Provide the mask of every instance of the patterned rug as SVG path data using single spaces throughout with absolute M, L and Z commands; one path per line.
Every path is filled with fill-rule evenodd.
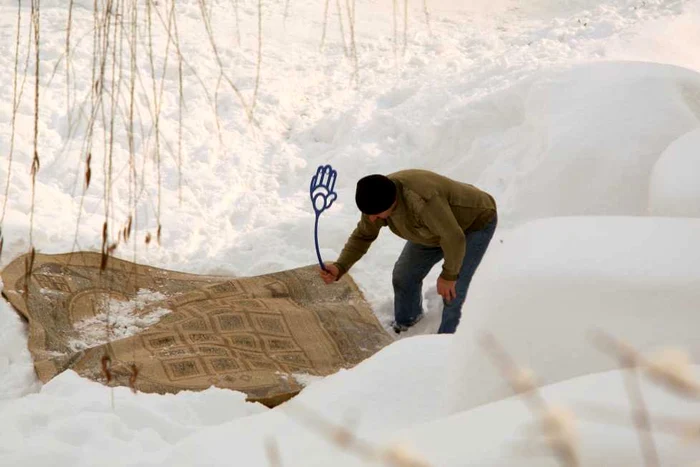
M 393 341 L 378 322 L 350 275 L 327 287 L 318 276 L 317 265 L 248 278 L 194 275 L 149 267 L 113 258 L 102 269 L 100 253 L 78 252 L 58 255 L 36 255 L 30 276 L 27 271 L 30 259 L 27 255 L 17 258 L 2 271 L 3 295 L 29 323 L 29 346 L 39 378 L 45 382 L 67 369 L 110 386 L 128 386 L 142 392 L 173 393 L 183 390 L 201 390 L 213 386 L 241 391 L 251 400 L 274 406 L 296 395 L 309 377 L 324 376 L 355 365 Z

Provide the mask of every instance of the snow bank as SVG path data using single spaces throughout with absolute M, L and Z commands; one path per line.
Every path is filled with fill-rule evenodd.
M 486 466 L 537 467 L 545 465 L 561 465 L 543 441 L 541 415 L 533 415 L 521 399 L 509 398 L 392 434 L 389 439 L 409 445 L 439 467 Z M 629 395 L 624 386 L 624 375 L 619 371 L 611 371 L 602 374 L 588 375 L 545 387 L 540 392 L 552 410 L 570 431 L 572 440 L 583 466 L 624 465 L 648 465 L 641 452 L 638 435 L 630 416 Z M 665 389 L 643 380 L 642 389 L 646 405 L 651 417 L 651 424 L 654 429 L 653 438 L 660 465 L 692 465 L 700 455 L 700 446 L 694 441 L 688 442 L 687 433 L 681 428 L 684 423 L 695 424 L 700 417 L 700 409 L 696 402 L 681 398 Z M 700 379 L 700 367 L 696 366 L 691 371 L 696 379 Z M 679 424 L 669 427 L 668 420 Z
M 700 301 L 700 250 L 696 247 L 700 232 L 700 220 L 672 218 L 608 217 L 580 217 L 537 220 L 518 228 L 490 250 L 472 284 L 464 316 L 456 335 L 450 374 L 454 375 L 451 392 L 454 410 L 462 410 L 512 394 L 498 371 L 478 342 L 481 332 L 491 332 L 519 363 L 532 369 L 544 384 L 617 367 L 616 361 L 593 345 L 589 332 L 600 329 L 628 342 L 639 350 L 648 351 L 667 346 L 678 346 L 688 350 L 695 361 L 700 361 L 700 343 L 695 325 Z
M 671 144 L 700 126 L 700 73 L 680 67 L 655 63 L 612 61 L 553 68 L 537 72 L 500 91 L 490 90 L 481 95 L 471 87 L 485 84 L 472 77 L 459 78 L 433 86 L 396 89 L 393 94 L 378 96 L 370 111 L 359 107 L 335 123 L 342 137 L 322 154 L 331 158 L 341 174 L 338 208 L 323 221 L 323 257 L 336 258 L 358 218 L 352 201 L 354 182 L 369 171 L 387 172 L 412 167 L 425 168 L 473 184 L 495 195 L 499 208 L 500 228 L 514 227 L 531 220 L 558 216 L 601 215 L 647 216 L 650 211 L 650 181 L 655 164 Z M 385 232 L 352 271 L 383 323 L 391 322 L 393 311 L 390 298 L 391 287 L 389 271 L 404 243 Z M 431 315 L 420 332 L 434 332 L 438 321 Z M 436 295 L 425 294 L 424 299 L 436 312 L 440 309 Z M 433 291 L 434 274 L 425 279 L 426 290 Z M 371 141 L 360 150 L 353 146 Z M 312 157 L 316 146 L 309 145 Z
M 672 64 L 700 71 L 700 50 L 696 47 L 690 47 L 686 45 L 700 43 L 700 4 L 696 2 L 661 2 L 657 4 L 663 8 L 676 10 L 683 13 L 676 15 L 655 15 L 647 20 L 633 25 L 626 34 L 613 38 L 604 45 L 605 56 L 610 59 L 617 59 L 621 57 L 630 60 Z M 647 2 L 639 11 L 651 3 Z
M 248 139 L 248 121 L 225 86 L 214 103 L 207 94 L 216 90 L 222 73 L 208 46 L 197 1 L 178 3 L 182 50 L 192 65 L 186 69 L 181 198 L 176 167 L 178 83 L 171 74 L 165 81 L 160 126 L 168 149 L 158 170 L 151 156 L 154 144 L 146 104 L 135 139 L 143 174 L 136 232 L 138 261 L 187 272 L 255 275 L 313 262 L 307 182 L 318 164 L 332 163 L 339 172 L 339 199 L 322 223 L 322 254 L 329 260 L 336 256 L 358 219 L 352 198 L 355 180 L 367 173 L 421 166 L 480 186 L 498 197 L 503 227 L 539 218 L 566 215 L 687 215 L 693 205 L 692 182 L 685 179 L 694 167 L 687 152 L 698 127 L 700 78 L 691 70 L 650 63 L 619 62 L 582 64 L 606 59 L 660 61 L 698 69 L 698 15 L 683 13 L 694 2 L 558 0 L 537 0 L 526 5 L 512 0 L 431 3 L 430 34 L 420 4 L 412 5 L 405 55 L 395 56 L 392 5 L 358 1 L 359 87 L 348 86 L 354 68 L 344 51 L 346 36 L 330 23 L 323 52 L 318 53 L 325 12 L 319 2 L 264 4 L 264 43 L 255 135 Z M 312 383 L 293 401 L 272 411 L 243 402 L 241 394 L 216 390 L 160 396 L 108 389 L 66 372 L 39 390 L 27 350 L 25 325 L 3 300 L 0 309 L 0 465 L 235 465 L 269 466 L 265 440 L 276 440 L 284 466 L 360 464 L 300 421 L 302 405 L 336 423 L 357 424 L 357 433 L 379 444 L 395 437 L 413 444 L 438 466 L 543 464 L 543 458 L 518 458 L 509 451 L 529 416 L 519 401 L 507 400 L 443 418 L 447 398 L 456 406 L 511 394 L 473 340 L 480 329 L 492 330 L 511 353 L 539 374 L 559 379 L 615 365 L 585 340 L 585 329 L 597 324 L 640 347 L 686 343 L 697 320 L 689 308 L 697 301 L 697 224 L 686 220 L 576 218 L 539 221 L 512 233 L 500 228 L 472 288 L 459 335 L 411 338 L 396 343 L 358 367 Z M 82 199 L 84 129 L 69 134 L 64 93 L 65 1 L 42 3 L 42 116 L 39 133 L 41 158 L 34 223 L 34 245 L 43 253 L 67 251 L 76 246 L 99 250 L 104 217 L 104 160 L 94 153 L 92 186 Z M 18 116 L 8 211 L 3 225 L 5 262 L 28 250 L 34 95 L 25 88 Z M 211 18 L 226 70 L 248 97 L 256 80 L 258 4 L 248 0 L 234 14 L 232 2 L 213 3 Z M 383 323 L 392 315 L 390 269 L 404 243 L 385 233 L 353 272 Z M 640 464 L 634 435 L 626 428 L 583 425 L 599 434 L 582 440 L 589 464 Z M 3 1 L 0 7 L 5 42 L 0 67 L 0 122 L 0 146 L 9 147 L 17 2 Z M 615 406 L 626 398 L 621 389 L 605 383 L 616 374 L 588 376 L 544 389 L 567 404 L 584 395 Z M 117 229 L 130 213 L 126 138 L 115 140 L 114 210 L 110 225 Z M 438 268 L 426 282 L 427 319 L 413 333 L 436 330 L 440 305 L 433 287 Z M 73 37 L 92 37 L 92 3 L 80 0 L 73 12 Z M 141 245 L 145 234 L 156 229 L 157 179 L 162 174 L 163 247 Z M 89 95 L 94 85 L 88 72 L 72 76 L 76 100 Z M 73 70 L 91 69 L 90 45 L 73 48 Z M 684 464 L 683 451 L 670 452 L 663 444 L 664 463 Z M 649 397 L 653 408 L 675 411 L 674 401 Z M 153 40 L 161 53 L 167 41 L 161 28 Z M 148 74 L 147 54 L 142 54 L 141 72 Z M 22 18 L 30 18 L 30 5 L 22 4 Z M 2 161 L 0 179 L 6 181 L 8 165 Z M 21 43 L 31 43 L 26 22 Z M 98 129 L 94 147 L 102 147 L 102 132 Z M 236 44 L 240 15 L 242 44 Z M 456 374 L 451 385 L 444 373 Z
M 549 451 L 541 441 L 539 418 L 528 411 L 522 400 L 513 397 L 445 417 L 440 401 L 454 390 L 434 378 L 443 372 L 439 369 L 451 351 L 452 336 L 425 336 L 400 341 L 384 349 L 354 369 L 331 376 L 314 384 L 288 403 L 258 416 L 235 420 L 227 424 L 203 430 L 177 444 L 169 456 L 154 464 L 159 466 L 190 465 L 226 466 L 230 464 L 232 453 L 246 460 L 248 465 L 269 466 L 265 445 L 274 441 L 283 465 L 298 467 L 357 467 L 386 464 L 368 462 L 328 439 L 333 433 L 328 427 L 308 422 L 317 418 L 352 429 L 353 434 L 377 448 L 406 447 L 406 452 L 431 461 L 430 465 L 445 467 L 461 467 L 468 465 L 528 467 L 555 464 Z M 632 426 L 623 376 L 618 370 L 590 375 L 543 387 L 541 393 L 555 413 L 559 413 L 571 427 L 571 437 L 584 465 L 629 465 L 642 465 L 637 435 Z M 690 422 L 700 417 L 700 409 L 696 403 L 679 398 L 667 390 L 643 380 L 643 392 L 653 422 L 670 418 Z M 687 465 L 700 454 L 698 445 L 684 443 L 681 430 L 671 434 L 659 423 L 654 438 L 663 465 Z M 700 378 L 700 366 L 690 369 L 695 377 Z
M 328 439 L 332 434 L 326 425 L 315 423 L 319 417 L 327 423 L 351 429 L 354 435 L 366 440 L 371 440 L 394 431 L 439 418 L 447 414 L 445 376 L 447 356 L 451 337 L 433 335 L 399 341 L 383 349 L 351 370 L 340 372 L 314 383 L 289 402 L 260 416 L 235 421 L 219 429 L 203 430 L 177 446 L 164 462 L 156 465 L 164 467 L 178 462 L 185 465 L 229 466 L 231 461 L 229 457 L 221 455 L 220 446 L 225 445 L 246 460 L 247 465 L 269 465 L 265 449 L 265 439 L 274 440 L 282 456 L 283 465 L 304 467 L 312 465 L 329 465 L 329 460 L 351 462 L 356 456 L 340 448 Z
M 0 404 L 3 400 L 16 398 L 37 390 L 41 386 L 35 374 L 32 358 L 27 347 L 27 327 L 20 317 L 3 297 L 0 301 Z M 4 287 L 0 279 L 0 290 Z
M 688 133 L 672 143 L 659 159 L 654 166 L 651 175 L 649 195 L 649 207 L 651 215 L 662 216 L 691 217 L 700 217 L 700 128 Z
M 182 392 L 176 395 L 134 394 L 127 388 L 110 389 L 102 385 L 80 377 L 74 371 L 66 371 L 44 385 L 40 392 L 0 405 L 0 465 L 82 465 L 86 466 L 105 465 L 129 465 L 133 460 L 140 464 L 157 456 L 159 450 L 166 449 L 191 434 L 204 428 L 269 410 L 263 406 L 245 402 L 245 394 L 228 390 L 212 388 L 203 392 Z
M 496 195 L 503 218 L 510 226 L 538 218 L 568 215 L 646 215 L 649 181 L 652 168 L 664 150 L 680 136 L 700 126 L 700 74 L 683 68 L 657 64 L 626 62 L 586 63 L 569 69 L 539 73 L 500 93 L 491 94 L 476 102 L 464 102 L 443 115 L 445 123 L 435 130 L 435 137 L 425 152 L 433 155 L 439 168 L 457 178 L 472 182 Z
M 213 388 L 200 392 L 182 392 L 176 395 L 132 394 L 128 388 L 111 389 L 80 377 L 72 371 L 64 372 L 42 387 L 40 392 L 0 406 L 0 465 L 42 465 L 54 458 L 54 465 L 92 466 L 97 465 L 190 465 L 229 466 L 233 454 L 246 465 L 268 465 L 265 442 L 273 438 L 283 453 L 284 465 L 322 465 L 331 457 L 348 455 L 326 440 L 327 430 L 318 427 L 307 417 L 310 413 L 338 426 L 351 427 L 358 436 L 368 439 L 436 419 L 447 414 L 444 375 L 451 336 L 421 336 L 392 344 L 351 370 L 343 371 L 312 383 L 291 401 L 273 410 L 245 402 L 243 393 Z

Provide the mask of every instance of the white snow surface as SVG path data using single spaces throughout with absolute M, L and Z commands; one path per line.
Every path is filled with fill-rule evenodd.
M 482 333 L 491 333 L 522 364 L 532 369 L 543 384 L 550 384 L 574 377 L 616 368 L 620 362 L 596 344 L 600 331 L 620 338 L 639 351 L 652 354 L 670 346 L 676 346 L 689 352 L 693 361 L 700 361 L 700 344 L 690 323 L 695 319 L 700 298 L 700 250 L 695 245 L 700 235 L 700 219 L 642 217 L 586 216 L 549 218 L 530 222 L 515 229 L 489 250 L 490 257 L 473 281 L 473 289 L 455 340 L 450 373 L 453 387 L 463 388 L 452 396 L 454 410 L 464 410 L 508 396 L 512 391 L 481 344 Z
M 700 186 L 697 182 L 697 175 L 700 171 L 700 130 L 696 129 L 688 133 L 672 143 L 657 161 L 652 170 L 649 193 L 649 204 L 650 214 L 659 216 L 690 217 L 700 217 Z
M 94 347 L 115 340 L 126 338 L 136 334 L 156 323 L 164 316 L 172 311 L 161 307 L 152 307 L 145 309 L 150 303 L 161 301 L 166 298 L 165 294 L 145 289 L 139 289 L 136 295 L 132 300 L 126 301 L 112 297 L 105 299 L 104 303 L 99 305 L 106 311 L 91 318 L 85 319 L 74 324 L 74 328 L 80 336 L 68 342 L 72 349 L 76 351 Z
M 422 167 L 478 186 L 496 196 L 500 226 L 470 288 L 462 324 L 455 336 L 437 336 L 441 302 L 434 288 L 439 266 L 425 279 L 425 320 L 358 367 L 320 379 L 310 377 L 299 396 L 273 410 L 246 402 L 243 394 L 216 388 L 174 395 L 134 394 L 127 388 L 109 389 L 67 371 L 43 386 L 36 378 L 27 346 L 26 325 L 5 300 L 0 300 L 0 466 L 147 466 L 228 465 L 262 466 L 391 465 L 378 459 L 368 460 L 328 439 L 329 428 L 315 419 L 349 428 L 376 452 L 422 458 L 431 466 L 498 465 L 558 465 L 539 439 L 541 414 L 514 396 L 478 338 L 489 331 L 518 365 L 531 369 L 543 385 L 541 393 L 570 433 L 583 465 L 642 465 L 640 444 L 629 415 L 631 401 L 619 363 L 590 340 L 591 329 L 603 330 L 646 354 L 680 347 L 696 365 L 700 356 L 697 340 L 700 269 L 700 165 L 700 0 L 533 0 L 428 1 L 428 23 L 422 1 L 409 5 L 406 34 L 400 1 L 395 30 L 391 3 L 355 1 L 357 75 L 353 64 L 346 2 L 329 3 L 328 24 L 322 49 L 324 3 L 307 1 L 260 3 L 263 29 L 259 87 L 256 93 L 258 1 L 206 2 L 222 68 L 213 53 L 197 0 L 176 1 L 183 70 L 183 126 L 180 134 L 178 64 L 163 27 L 171 1 L 153 5 L 154 68 L 163 91 L 155 93 L 146 37 L 146 3 L 139 10 L 140 52 L 135 97 L 132 167 L 125 118 L 128 80 L 123 80 L 115 128 L 95 121 L 90 186 L 85 190 L 87 111 L 92 95 L 93 2 L 72 1 L 71 58 L 67 81 L 65 53 L 68 1 L 41 1 L 40 108 L 38 124 L 40 168 L 32 185 L 34 146 L 34 51 L 29 49 L 31 3 L 0 0 L 0 192 L 3 247 L 0 267 L 34 246 L 43 254 L 101 248 L 104 221 L 112 242 L 133 214 L 135 223 L 131 240 L 118 246 L 116 256 L 155 266 L 194 273 L 248 276 L 313 264 L 313 215 L 307 189 L 318 164 L 330 163 L 338 172 L 338 200 L 319 222 L 323 259 L 334 260 L 359 217 L 353 201 L 355 183 L 364 174 Z M 653 440 L 661 465 L 686 465 L 699 458 L 697 439 L 683 443 L 684 424 L 698 422 L 697 404 L 643 378 L 641 386 L 654 429 Z M 391 268 L 404 243 L 385 231 L 352 272 L 383 326 L 392 320 Z M 256 94 L 255 123 L 251 124 L 229 82 L 220 79 L 222 69 L 248 104 Z M 20 17 L 19 82 L 14 79 L 18 11 Z M 132 308 L 126 307 L 123 331 L 135 332 Z M 159 138 L 155 138 L 154 99 L 159 101 Z M 140 168 L 136 187 L 131 175 L 133 166 Z M 107 100 L 102 111 L 108 117 L 113 110 Z M 336 4 L 342 8 L 343 36 Z M 698 377 L 697 365 L 685 369 Z

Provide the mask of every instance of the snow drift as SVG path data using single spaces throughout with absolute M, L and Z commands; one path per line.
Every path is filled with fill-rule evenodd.
M 687 217 L 700 217 L 700 128 L 687 133 L 672 143 L 657 161 L 653 168 L 651 175 L 649 197 L 649 207 L 651 215 L 664 216 Z
M 139 262 L 204 274 L 256 275 L 307 264 L 312 257 L 307 182 L 318 164 L 331 163 L 340 172 L 338 201 L 324 222 L 323 256 L 332 260 L 358 220 L 352 197 L 355 180 L 370 171 L 386 173 L 408 167 L 427 168 L 486 189 L 499 199 L 501 225 L 470 294 L 460 335 L 402 339 L 354 369 L 313 382 L 292 402 L 273 410 L 245 403 L 242 394 L 214 389 L 165 397 L 109 389 L 66 372 L 42 387 L 36 380 L 26 346 L 26 327 L 6 303 L 0 301 L 0 400 L 0 442 L 0 465 L 152 465 L 271 465 L 265 446 L 273 440 L 279 448 L 282 465 L 366 465 L 301 422 L 296 403 L 348 427 L 377 446 L 401 439 L 438 466 L 489 465 L 541 465 L 551 459 L 517 455 L 521 445 L 536 446 L 526 434 L 537 431 L 520 401 L 511 398 L 449 415 L 449 410 L 510 393 L 473 339 L 483 329 L 491 330 L 520 364 L 532 367 L 537 374 L 561 378 L 614 365 L 586 341 L 584 328 L 595 323 L 638 346 L 658 344 L 645 341 L 654 326 L 660 345 L 683 345 L 689 331 L 674 335 L 684 312 L 688 330 L 698 326 L 681 300 L 695 300 L 697 240 L 686 245 L 688 258 L 681 258 L 682 243 L 696 233 L 696 225 L 688 220 L 599 216 L 695 216 L 698 79 L 698 1 L 575 0 L 495 1 L 456 5 L 454 1 L 429 2 L 430 25 L 420 4 L 410 5 L 406 54 L 399 56 L 390 3 L 357 2 L 358 88 L 348 85 L 354 67 L 346 52 L 331 3 L 325 47 L 318 53 L 324 14 L 322 2 L 264 3 L 261 83 L 256 115 L 262 123 L 251 139 L 234 95 L 224 89 L 211 101 L 222 71 L 211 57 L 197 1 L 183 0 L 177 3 L 183 52 L 193 60 L 184 84 L 187 100 L 182 141 L 185 185 L 179 197 L 176 157 L 163 158 L 163 247 L 138 248 Z M 93 184 L 82 202 L 84 134 L 68 132 L 63 71 L 68 7 L 61 1 L 42 2 L 41 165 L 37 180 L 34 245 L 43 253 L 69 250 L 76 244 L 99 251 L 104 217 L 102 160 L 93 160 Z M 574 403 L 583 398 L 629 412 L 619 373 L 591 374 L 543 388 L 542 393 L 575 409 L 583 464 L 641 464 L 637 440 L 626 419 L 621 427 L 590 422 Z M 19 108 L 8 208 L 3 225 L 5 261 L 28 250 L 34 95 L 29 77 Z M 254 1 L 211 3 L 211 19 L 226 69 L 249 97 L 256 81 L 258 6 Z M 403 242 L 384 234 L 353 273 L 382 323 L 391 319 L 391 268 Z M 30 19 L 30 4 L 4 1 L 0 8 L 6 47 L 0 55 L 0 146 L 10 145 L 16 12 Z M 133 246 L 155 229 L 156 169 L 152 160 L 153 134 L 145 103 L 136 140 L 146 172 Z M 92 3 L 79 1 L 73 11 L 73 38 L 85 37 L 73 51 L 73 70 L 91 70 Z M 697 422 L 697 411 L 665 392 L 643 387 L 653 418 L 670 413 Z M 160 127 L 174 150 L 177 140 L 177 79 L 165 79 Z M 666 435 L 654 433 L 663 464 L 682 465 L 699 456 Z M 424 282 L 428 317 L 412 333 L 432 333 L 437 327 L 440 301 L 433 288 L 437 270 Z M 94 84 L 90 72 L 73 74 L 74 91 L 89 97 Z M 118 137 L 115 155 L 125 161 L 127 141 Z M 121 164 L 115 184 L 126 184 L 128 164 Z M 113 215 L 120 222 L 129 210 L 117 201 Z M 161 52 L 167 42 L 162 30 L 153 41 Z M 115 186 L 114 201 L 126 200 L 128 192 Z M 149 75 L 148 54 L 142 54 L 140 72 Z M 657 269 L 645 280 L 649 265 L 666 267 L 667 278 Z M 33 42 L 26 21 L 20 43 Z M 10 175 L 3 159 L 0 180 Z M 499 280 L 497 268 L 513 269 Z M 157 2 L 163 14 L 172 2 Z M 468 364 L 484 370 L 466 374 Z M 507 230 L 542 218 L 511 233 Z
M 502 217 L 510 226 L 538 218 L 568 215 L 647 215 L 648 209 L 649 177 L 656 161 L 673 142 L 700 125 L 700 74 L 688 69 L 666 65 L 632 62 L 601 62 L 535 74 L 503 92 L 488 96 L 476 102 L 467 102 L 442 117 L 447 121 L 437 130 L 434 142 L 426 149 L 446 172 L 461 179 L 474 181 L 476 185 L 496 195 Z
M 592 331 L 601 330 L 627 342 L 638 350 L 648 352 L 667 347 L 680 347 L 689 351 L 694 361 L 700 361 L 700 344 L 695 327 L 689 324 L 696 318 L 700 301 L 700 250 L 694 246 L 700 236 L 700 219 L 624 217 L 564 217 L 534 221 L 515 230 L 492 249 L 473 282 L 465 312 L 454 342 L 454 358 L 452 364 L 454 410 L 463 410 L 508 396 L 512 392 L 479 344 L 480 333 L 492 333 L 517 360 L 519 364 L 531 368 L 543 385 L 618 367 L 618 361 L 595 346 L 590 337 Z

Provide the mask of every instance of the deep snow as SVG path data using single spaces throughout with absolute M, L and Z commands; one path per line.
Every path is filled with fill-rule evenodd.
M 591 374 L 617 365 L 582 337 L 595 325 L 645 350 L 679 346 L 698 359 L 693 308 L 698 302 L 698 247 L 700 84 L 700 1 L 573 0 L 429 2 L 429 29 L 421 2 L 409 5 L 408 45 L 402 54 L 402 10 L 395 43 L 391 4 L 356 1 L 358 75 L 344 52 L 336 7 L 331 1 L 324 48 L 320 50 L 324 2 L 264 3 L 261 78 L 256 109 L 257 126 L 250 126 L 235 94 L 225 82 L 217 87 L 220 75 L 195 0 L 177 2 L 181 52 L 185 58 L 182 151 L 178 151 L 178 89 L 176 56 L 170 54 L 161 105 L 159 146 L 153 134 L 153 95 L 146 41 L 142 41 L 134 139 L 136 162 L 143 176 L 134 191 L 129 178 L 129 146 L 123 121 L 114 132 L 111 190 L 106 190 L 104 128 L 96 124 L 91 187 L 83 194 L 85 125 L 74 126 L 91 91 L 93 2 L 74 1 L 70 103 L 66 99 L 65 48 L 66 1 L 42 1 L 41 104 L 39 123 L 39 168 L 31 236 L 33 245 L 43 253 L 99 248 L 107 208 L 110 237 L 136 212 L 135 239 L 116 251 L 123 258 L 193 273 L 254 275 L 313 263 L 313 214 L 306 188 L 318 164 L 331 163 L 338 171 L 338 200 L 321 219 L 320 240 L 324 259 L 334 259 L 357 220 L 352 189 L 363 174 L 425 167 L 493 192 L 499 204 L 500 226 L 466 301 L 464 322 L 456 336 L 433 336 L 441 308 L 434 286 L 439 267 L 425 280 L 426 319 L 399 340 L 356 368 L 312 382 L 296 399 L 274 410 L 245 402 L 242 394 L 216 389 L 173 396 L 133 394 L 126 388 L 111 390 L 67 372 L 43 386 L 36 380 L 26 346 L 26 327 L 5 301 L 0 301 L 0 465 L 273 465 L 265 446 L 273 439 L 284 465 L 373 465 L 332 443 L 305 421 L 309 411 L 349 428 L 382 450 L 399 441 L 435 466 L 492 465 L 541 465 L 555 462 L 546 448 L 536 458 L 515 449 L 524 444 L 534 449 L 532 418 L 519 398 L 497 401 L 510 393 L 476 340 L 482 331 L 491 331 L 516 360 L 550 384 L 542 394 L 572 410 L 578 448 L 585 465 L 642 463 L 636 435 L 625 415 L 599 421 L 589 403 L 628 411 L 620 372 Z M 29 249 L 33 115 L 33 58 L 30 54 L 28 75 L 18 107 L 1 266 Z M 212 3 L 212 24 L 224 67 L 249 103 L 255 90 L 258 3 L 240 0 L 237 23 L 234 2 Z M 391 268 L 403 242 L 385 232 L 352 272 L 383 325 L 392 320 Z M 1 1 L 0 6 L 0 183 L 7 183 L 11 137 L 17 1 Z M 697 422 L 696 407 L 647 382 L 643 390 L 659 432 L 665 414 Z M 682 444 L 678 436 L 655 434 L 663 466 L 685 464 L 698 458 L 696 444 Z M 20 75 L 25 62 L 30 6 L 22 2 Z M 154 19 L 154 47 L 162 54 L 167 42 L 160 23 Z M 154 236 L 159 222 L 163 228 L 161 242 L 143 243 L 147 232 Z M 347 4 L 343 4 L 344 34 L 348 39 Z M 165 66 L 161 55 L 155 59 L 156 71 Z M 165 12 L 169 2 L 158 2 L 158 11 Z

